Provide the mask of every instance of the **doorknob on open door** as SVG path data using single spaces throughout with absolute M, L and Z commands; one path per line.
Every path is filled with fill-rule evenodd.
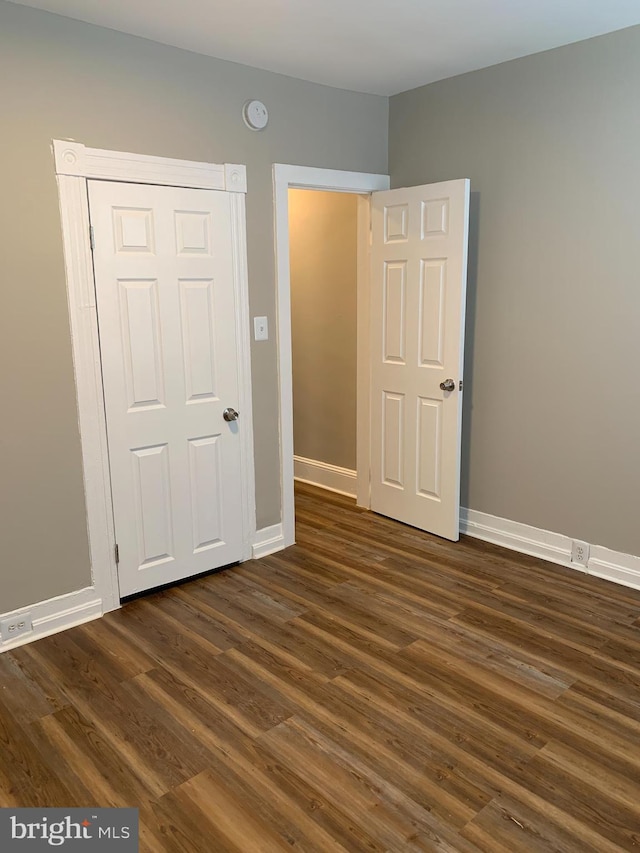
M 228 422 L 236 421 L 239 417 L 239 413 L 235 410 L 230 407 L 223 410 L 223 418 Z
M 452 392 L 455 388 L 455 383 L 453 379 L 447 379 L 440 383 L 440 388 L 444 391 Z

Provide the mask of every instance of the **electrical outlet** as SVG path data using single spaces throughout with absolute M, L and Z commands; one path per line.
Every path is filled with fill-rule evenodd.
M 589 544 L 578 540 L 573 540 L 571 554 L 571 562 L 577 564 L 582 565 L 586 567 L 588 565 L 589 555 Z
M 30 614 L 26 613 L 0 621 L 0 638 L 4 641 L 10 641 L 19 636 L 31 632 L 33 629 L 32 620 Z

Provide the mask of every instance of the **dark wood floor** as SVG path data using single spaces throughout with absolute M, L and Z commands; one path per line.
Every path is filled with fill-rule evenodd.
M 356 508 L 349 499 L 303 486 L 298 492 L 298 544 L 285 552 L 131 602 L 106 618 L 0 655 L 0 806 L 139 806 L 142 826 L 142 850 L 265 853 L 292 849 L 308 851 L 595 851 L 640 850 L 640 593 L 467 538 L 455 546 Z

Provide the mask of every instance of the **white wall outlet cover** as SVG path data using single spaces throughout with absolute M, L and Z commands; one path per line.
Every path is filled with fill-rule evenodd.
M 266 107 L 260 100 L 248 100 L 243 107 L 242 114 L 245 124 L 252 130 L 258 131 L 263 129 L 267 126 L 268 120 L 268 112 Z
M 590 547 L 588 543 L 573 539 L 571 553 L 571 562 L 580 565 L 588 566 L 590 551 Z
M 2 641 L 9 641 L 19 636 L 32 631 L 33 627 L 31 616 L 24 613 L 20 615 L 7 618 L 0 621 L 0 637 Z
M 259 341 L 268 340 L 268 320 L 266 316 L 262 316 L 258 317 L 254 317 L 254 337 L 255 341 Z

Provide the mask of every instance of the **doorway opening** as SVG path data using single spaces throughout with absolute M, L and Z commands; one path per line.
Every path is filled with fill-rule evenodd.
M 276 164 L 274 168 L 275 233 L 276 241 L 278 357 L 279 379 L 282 548 L 295 543 L 294 494 L 294 433 L 293 400 L 289 198 L 289 189 L 321 190 L 330 192 L 357 194 L 357 337 L 356 383 L 357 387 L 356 492 L 359 505 L 368 505 L 368 399 L 359 389 L 367 387 L 369 318 L 367 309 L 368 283 L 365 277 L 368 266 L 370 215 L 369 193 L 389 188 L 389 177 L 385 175 L 340 171 Z
M 294 479 L 356 498 L 357 326 L 358 194 L 291 188 L 289 192 L 290 284 L 291 304 L 294 452 Z

